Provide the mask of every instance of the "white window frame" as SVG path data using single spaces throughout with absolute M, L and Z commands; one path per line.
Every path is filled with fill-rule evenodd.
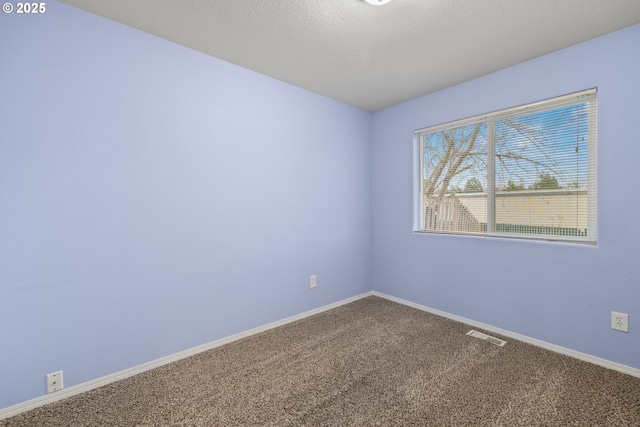
M 413 138 L 414 154 L 414 215 L 413 228 L 414 232 L 423 234 L 447 234 L 515 238 L 525 240 L 535 240 L 558 241 L 591 244 L 597 244 L 597 103 L 596 98 L 597 88 L 584 91 L 490 113 L 443 124 L 415 130 Z M 587 198 L 587 237 L 569 236 L 556 236 L 500 232 L 495 232 L 495 200 L 496 196 L 495 181 L 495 125 L 497 121 L 577 104 L 577 103 L 589 101 L 588 119 Z M 425 220 L 423 162 L 423 135 L 460 127 L 485 121 L 487 125 L 487 229 L 486 233 L 454 232 L 431 230 L 425 230 Z

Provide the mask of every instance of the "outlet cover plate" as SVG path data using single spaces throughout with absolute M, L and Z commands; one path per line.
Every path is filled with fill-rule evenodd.
M 310 288 L 315 288 L 317 284 L 317 282 L 316 275 L 312 275 L 311 277 L 310 275 Z
M 628 314 L 616 312 L 612 311 L 611 316 L 611 327 L 612 329 L 624 332 L 628 332 Z
M 63 389 L 63 371 L 59 371 L 52 373 L 46 375 L 46 383 L 47 393 L 51 393 Z

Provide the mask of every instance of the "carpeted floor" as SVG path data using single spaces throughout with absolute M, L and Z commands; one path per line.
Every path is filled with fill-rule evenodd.
M 376 297 L 369 297 L 324 313 L 271 330 L 61 401 L 0 421 L 0 426 L 371 426 L 379 425 L 465 426 L 640 426 L 640 379 L 511 340 L 503 348 L 465 335 L 471 327 Z

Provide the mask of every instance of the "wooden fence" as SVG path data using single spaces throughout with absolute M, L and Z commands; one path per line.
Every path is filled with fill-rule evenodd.
M 425 218 L 424 226 L 425 230 L 434 231 L 442 231 L 472 233 L 480 233 L 485 231 L 482 223 L 478 221 L 470 211 L 454 196 L 446 196 L 442 198 L 435 196 L 430 197 L 425 197 L 425 202 L 424 206 Z
M 433 231 L 471 233 L 487 233 L 487 223 L 479 221 L 464 203 L 457 196 L 446 196 L 441 199 L 437 196 L 425 197 L 424 212 L 424 230 Z M 587 237 L 586 227 L 555 226 L 551 225 L 519 224 L 496 223 L 495 231 L 499 233 L 557 236 L 574 237 Z

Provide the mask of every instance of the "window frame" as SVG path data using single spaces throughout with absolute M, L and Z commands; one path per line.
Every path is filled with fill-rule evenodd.
M 431 234 L 510 238 L 526 241 L 538 240 L 596 245 L 598 240 L 597 219 L 597 87 L 587 90 L 506 109 L 419 129 L 413 132 L 414 158 L 414 211 L 413 232 L 420 234 Z M 543 235 L 502 232 L 495 231 L 496 219 L 495 203 L 496 199 L 495 160 L 495 124 L 499 121 L 570 106 L 588 102 L 587 131 L 588 138 L 587 169 L 587 201 L 586 205 L 587 223 L 587 233 L 585 237 L 575 236 Z M 482 122 L 487 124 L 487 177 L 485 190 L 487 199 L 487 219 L 486 232 L 425 230 L 424 175 L 424 164 L 423 139 L 426 135 Z

